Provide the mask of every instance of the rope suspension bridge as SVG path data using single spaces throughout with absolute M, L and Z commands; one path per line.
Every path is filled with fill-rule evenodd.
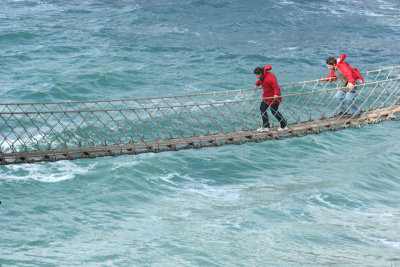
M 341 89 L 336 82 L 324 83 L 316 80 L 280 85 L 283 99 L 279 109 L 287 121 L 289 130 L 277 131 L 277 125 L 272 125 L 270 132 L 258 132 L 254 129 L 260 128 L 261 120 L 259 105 L 261 100 L 260 93 L 252 89 L 243 89 L 209 93 L 123 100 L 68 102 L 50 103 L 22 103 L 0 104 L 0 164 L 29 163 L 34 162 L 121 155 L 226 145 L 302 136 L 352 127 L 358 127 L 395 118 L 400 112 L 400 66 L 396 66 L 362 73 L 366 83 L 358 86 L 355 102 L 363 112 L 359 117 L 339 115 L 339 103 L 334 97 L 336 92 Z

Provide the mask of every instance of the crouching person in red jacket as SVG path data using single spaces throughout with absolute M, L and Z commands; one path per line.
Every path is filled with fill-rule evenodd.
M 335 81 L 338 79 L 341 83 L 341 89 L 336 92 L 335 98 L 339 101 L 340 105 L 340 112 L 337 114 L 340 116 L 344 115 L 350 117 L 356 117 L 360 116 L 361 112 L 358 106 L 354 102 L 354 100 L 357 88 L 357 85 L 364 83 L 363 78 L 359 72 L 357 68 L 352 68 L 349 63 L 344 62 L 346 55 L 342 53 L 340 59 L 336 59 L 333 57 L 328 57 L 326 61 L 326 65 L 330 71 L 330 75 L 326 76 L 324 80 Z
M 268 71 L 272 69 L 270 65 L 266 65 L 263 70 L 261 67 L 256 67 L 254 71 L 254 75 L 259 79 L 255 84 L 255 91 L 261 85 L 263 89 L 263 99 L 260 105 L 260 109 L 263 123 L 263 126 L 256 130 L 259 132 L 267 132 L 270 130 L 270 126 L 268 117 L 267 110 L 270 107 L 272 115 L 279 121 L 280 125 L 277 131 L 283 131 L 288 129 L 286 121 L 280 112 L 278 112 L 279 105 L 282 101 L 280 89 L 275 75 Z

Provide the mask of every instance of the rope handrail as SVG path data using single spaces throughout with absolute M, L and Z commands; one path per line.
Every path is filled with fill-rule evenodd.
M 260 96 L 260 97 L 238 100 L 225 101 L 208 103 L 193 104 L 173 105 L 168 106 L 146 107 L 125 108 L 105 109 L 76 110 L 44 111 L 38 111 L 16 112 L 0 112 L 0 117 L 1 115 L 20 114 L 42 114 L 65 113 L 76 113 L 99 112 L 124 111 L 147 110 L 168 109 L 172 108 L 195 107 L 201 106 L 216 105 L 221 105 L 240 102 L 250 102 L 263 99 L 264 98 Z M 345 87 L 336 87 L 338 88 L 327 89 L 310 92 L 303 92 L 299 93 L 287 94 L 280 96 L 284 99 L 289 97 L 309 95 L 319 93 L 336 91 L 346 89 Z M 376 82 L 365 83 L 360 86 L 367 86 L 380 83 L 380 81 L 374 81 Z M 385 82 L 397 81 L 400 80 L 400 76 L 399 78 L 389 79 L 385 80 Z M 275 97 L 267 97 L 266 99 L 272 99 Z

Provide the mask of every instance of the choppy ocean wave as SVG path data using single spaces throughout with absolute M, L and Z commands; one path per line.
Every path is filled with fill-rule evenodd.
M 4 166 L 0 166 L 0 266 L 300 266 L 304 265 L 375 266 L 400 266 L 400 218 L 398 201 L 400 186 L 400 128 L 398 120 L 374 125 L 304 137 L 247 144 L 140 155 Z M 325 58 L 346 53 L 348 62 L 362 71 L 399 65 L 400 3 L 395 0 L 313 1 L 291 0 L 258 2 L 193 0 L 153 1 L 124 0 L 112 1 L 7 0 L 0 2 L 0 103 L 114 99 L 175 95 L 254 87 L 253 67 L 271 64 L 280 84 L 319 78 L 327 74 Z M 2 143 L 1 150 L 6 152 L 8 144 Z

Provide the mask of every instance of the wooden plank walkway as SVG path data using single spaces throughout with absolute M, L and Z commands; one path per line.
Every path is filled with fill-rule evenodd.
M 179 138 L 146 142 L 140 142 L 128 144 L 124 144 L 101 146 L 91 146 L 67 149 L 36 151 L 9 153 L 0 153 L 0 160 L 3 165 L 9 164 L 33 162 L 47 161 L 68 160 L 82 158 L 91 158 L 105 156 L 114 156 L 128 154 L 137 154 L 142 153 L 205 147 L 232 144 L 240 144 L 250 142 L 259 142 L 272 139 L 280 139 L 290 137 L 302 136 L 311 133 L 316 133 L 343 128 L 351 127 L 355 127 L 376 122 L 374 119 L 400 113 L 400 105 L 395 105 L 391 107 L 373 110 L 363 113 L 360 117 L 354 118 L 337 117 L 301 123 L 291 124 L 288 130 L 279 132 L 275 128 L 268 132 L 258 132 L 254 130 L 221 133 L 203 136 L 184 138 Z

